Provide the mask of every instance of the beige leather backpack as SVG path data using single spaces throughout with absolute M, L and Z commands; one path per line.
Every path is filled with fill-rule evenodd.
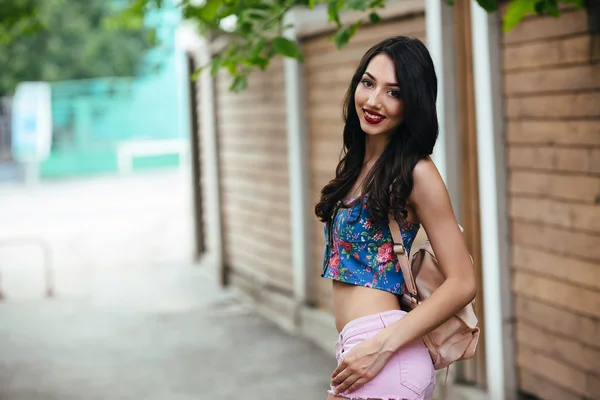
M 391 218 L 389 225 L 394 244 L 394 251 L 398 258 L 405 282 L 405 289 L 400 299 L 402 308 L 409 312 L 416 307 L 429 296 L 444 282 L 445 278 L 433 251 L 430 243 L 427 239 L 411 257 L 405 250 L 398 222 Z M 435 369 L 442 369 L 459 360 L 468 359 L 473 357 L 477 346 L 480 330 L 477 326 L 478 320 L 475 314 L 473 303 L 471 302 L 451 318 L 422 338 L 430 353 Z

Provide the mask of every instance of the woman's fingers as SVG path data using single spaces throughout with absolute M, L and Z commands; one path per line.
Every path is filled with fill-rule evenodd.
M 357 390 L 363 386 L 367 381 L 368 380 L 364 378 L 360 378 L 353 384 L 350 387 L 347 391 L 350 393 L 351 393 Z
M 351 375 L 342 382 L 337 386 L 336 385 L 334 390 L 336 394 L 345 392 L 354 384 L 359 380 L 361 379 L 360 376 L 354 374 L 352 375 Z
M 336 386 L 340 384 L 350 376 L 354 372 L 349 368 L 344 368 L 339 374 L 335 375 L 331 382 L 332 386 Z
M 347 361 L 345 360 L 343 360 L 337 367 L 334 371 L 331 376 L 332 379 L 335 379 L 337 375 L 338 375 L 347 368 Z

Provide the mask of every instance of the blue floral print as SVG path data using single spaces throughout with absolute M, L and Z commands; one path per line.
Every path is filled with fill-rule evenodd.
M 324 228 L 326 241 L 322 277 L 356 285 L 375 288 L 396 294 L 401 294 L 404 281 L 397 258 L 393 250 L 393 242 L 388 224 L 378 224 L 373 221 L 366 202 L 355 197 L 344 203 L 333 217 L 333 221 L 330 228 L 327 223 Z M 404 246 L 408 252 L 421 225 L 412 224 L 405 221 L 399 221 Z

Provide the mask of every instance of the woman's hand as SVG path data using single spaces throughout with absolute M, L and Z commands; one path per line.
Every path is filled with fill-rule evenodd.
M 358 344 L 349 351 L 333 373 L 331 384 L 334 388 L 335 393 L 352 392 L 358 389 L 371 380 L 382 370 L 393 353 L 383 351 L 383 346 L 381 341 L 375 337 Z

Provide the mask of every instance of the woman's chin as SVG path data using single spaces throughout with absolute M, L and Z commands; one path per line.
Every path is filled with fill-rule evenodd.
M 385 131 L 382 127 L 378 125 L 374 125 L 364 122 L 361 121 L 361 128 L 365 134 L 372 136 L 375 136 L 384 133 Z

